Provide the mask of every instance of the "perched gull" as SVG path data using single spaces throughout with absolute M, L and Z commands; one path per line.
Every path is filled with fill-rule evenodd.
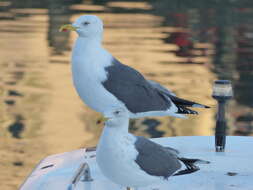
M 60 31 L 72 30 L 78 32 L 78 37 L 73 48 L 72 57 L 72 71 L 74 84 L 77 91 L 82 100 L 90 107 L 95 110 L 104 114 L 117 107 L 127 108 L 129 112 L 130 118 L 135 118 L 147 116 L 164 116 L 168 115 L 178 117 L 186 117 L 182 114 L 197 114 L 197 112 L 189 109 L 188 107 L 192 107 L 209 108 L 207 106 L 179 98 L 164 87 L 153 81 L 146 80 L 139 72 L 132 68 L 121 63 L 102 47 L 103 23 L 97 16 L 91 15 L 85 15 L 79 17 L 73 24 L 63 25 L 60 29 Z
M 109 179 L 115 183 L 125 187 L 136 188 L 153 184 L 160 183 L 172 176 L 181 175 L 192 173 L 200 169 L 194 164 L 207 164 L 210 162 L 197 159 L 190 159 L 179 157 L 179 152 L 172 148 L 162 146 L 143 137 L 135 136 L 129 133 L 128 134 L 129 116 L 129 112 L 121 108 L 115 110 L 108 115 L 109 119 L 106 123 L 98 144 L 96 154 L 97 163 L 103 174 Z

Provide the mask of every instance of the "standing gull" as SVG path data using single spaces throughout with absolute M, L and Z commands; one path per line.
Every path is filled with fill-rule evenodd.
M 194 107 L 209 108 L 207 106 L 179 98 L 164 87 L 153 81 L 146 80 L 139 72 L 132 68 L 121 63 L 102 47 L 103 23 L 97 16 L 91 15 L 85 15 L 79 17 L 73 24 L 63 25 L 60 29 L 60 31 L 72 30 L 78 32 L 78 37 L 73 48 L 72 57 L 72 70 L 74 85 L 80 97 L 88 106 L 97 111 L 103 113 L 106 117 L 106 113 L 115 108 L 121 107 L 127 109 L 131 118 L 135 118 L 147 116 L 164 116 L 168 115 L 178 117 L 186 117 L 182 114 L 197 114 L 197 112 L 189 109 L 188 107 Z
M 97 163 L 103 174 L 109 179 L 115 183 L 125 187 L 129 187 L 136 188 L 153 184 L 160 183 L 172 176 L 188 174 L 198 171 L 199 167 L 194 164 L 207 164 L 210 162 L 197 159 L 189 159 L 180 157 L 178 151 L 172 148 L 162 146 L 143 137 L 139 137 L 128 133 L 129 117 L 128 111 L 121 108 L 115 110 L 108 115 L 109 119 L 106 123 L 98 144 L 96 154 Z

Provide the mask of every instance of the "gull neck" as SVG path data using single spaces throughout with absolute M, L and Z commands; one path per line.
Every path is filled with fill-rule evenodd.
M 77 39 L 77 43 L 85 47 L 101 47 L 102 43 L 102 38 L 97 37 L 99 36 L 87 37 L 80 37 L 80 35 Z
M 111 133 L 116 134 L 127 134 L 128 132 L 129 124 L 129 120 L 125 121 L 124 120 L 121 124 L 121 122 L 118 124 L 121 126 L 116 126 L 110 127 L 105 125 L 105 126 L 104 130 Z

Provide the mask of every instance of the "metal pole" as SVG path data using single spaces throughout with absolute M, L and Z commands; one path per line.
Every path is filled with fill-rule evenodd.
M 226 102 L 232 98 L 233 96 L 233 91 L 231 81 L 227 80 L 216 80 L 214 83 L 213 88 L 213 92 L 212 97 L 218 101 L 218 110 L 216 123 L 215 136 L 215 144 L 216 152 L 223 152 L 225 151 L 226 137 L 226 125 L 225 112 L 225 108 Z
M 216 152 L 223 152 L 225 151 L 226 137 L 226 126 L 225 111 L 225 107 L 226 101 L 224 100 L 219 100 L 218 103 L 218 109 L 216 125 L 215 134 L 215 142 Z

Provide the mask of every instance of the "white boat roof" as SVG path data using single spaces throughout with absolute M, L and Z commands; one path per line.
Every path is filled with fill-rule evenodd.
M 214 136 L 189 136 L 187 137 L 172 137 L 151 139 L 156 142 L 165 146 L 169 146 L 177 149 L 181 152 L 183 156 L 191 158 L 198 158 L 212 162 L 206 165 L 199 165 L 201 170 L 192 174 L 180 176 L 170 177 L 169 180 L 161 184 L 157 184 L 150 186 L 137 189 L 139 190 L 169 190 L 167 189 L 180 190 L 184 189 L 189 190 L 253 190 L 253 137 L 241 137 L 231 136 L 227 137 L 226 151 L 224 153 L 220 152 L 219 153 L 215 152 L 214 140 Z M 96 153 L 94 149 L 80 149 L 74 151 L 53 155 L 42 160 L 28 177 L 20 188 L 20 190 L 54 190 L 58 189 L 65 190 L 119 190 L 123 188 L 113 183 L 103 176 L 96 163 Z M 83 163 L 87 163 L 90 169 L 92 181 L 83 181 L 84 177 L 81 175 L 84 170 L 86 165 Z

